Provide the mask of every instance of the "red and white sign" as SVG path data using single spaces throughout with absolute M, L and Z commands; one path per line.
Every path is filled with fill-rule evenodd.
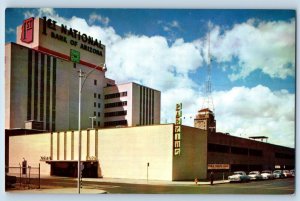
M 228 164 L 208 164 L 208 168 L 209 170 L 216 169 L 230 169 L 230 165 Z
M 23 21 L 21 37 L 21 41 L 26 43 L 30 43 L 33 42 L 34 28 L 34 19 L 33 17 L 28 19 L 27 19 Z

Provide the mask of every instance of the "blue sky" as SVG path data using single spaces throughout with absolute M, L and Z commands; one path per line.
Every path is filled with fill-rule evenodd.
M 214 102 L 218 131 L 228 132 L 234 135 L 245 137 L 256 135 L 265 135 L 270 137 L 270 142 L 276 143 L 288 146 L 294 146 L 295 78 L 295 11 L 291 10 L 201 10 L 193 9 L 187 10 L 159 9 L 68 9 L 6 9 L 6 21 L 5 25 L 6 33 L 5 42 L 15 42 L 15 27 L 21 24 L 24 19 L 31 16 L 46 16 L 65 24 L 69 24 L 78 29 L 82 28 L 91 35 L 100 38 L 106 46 L 108 71 L 108 76 L 119 82 L 134 81 L 162 91 L 162 123 L 174 121 L 173 111 L 176 102 L 183 102 L 184 112 L 187 117 L 194 116 L 201 105 L 203 98 L 203 86 L 206 75 L 207 59 L 207 44 L 208 24 L 210 24 L 212 66 L 212 94 Z M 192 125 L 192 118 L 186 118 L 183 124 Z M 276 125 L 279 121 L 281 125 Z

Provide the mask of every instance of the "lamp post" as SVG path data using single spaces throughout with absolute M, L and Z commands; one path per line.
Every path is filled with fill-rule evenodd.
M 85 71 L 84 73 L 81 69 L 81 67 L 78 72 L 79 74 L 79 99 L 78 116 L 78 179 L 77 184 L 78 190 L 78 194 L 80 194 L 81 184 L 81 173 L 82 169 L 81 162 L 81 98 L 82 90 L 86 80 L 91 73 L 97 69 L 97 67 L 96 67 L 91 70 L 85 75 Z M 104 66 L 102 68 L 105 72 L 106 70 L 106 66 L 105 64 L 101 64 Z M 83 76 L 84 78 L 83 83 L 82 80 Z
M 94 127 L 94 119 L 96 119 L 96 116 L 91 116 L 93 117 L 88 117 L 91 119 L 92 123 L 92 130 Z

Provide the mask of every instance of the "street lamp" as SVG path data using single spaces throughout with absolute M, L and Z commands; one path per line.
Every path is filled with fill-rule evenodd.
M 94 127 L 94 119 L 96 119 L 96 116 L 91 116 L 93 117 L 88 117 L 91 119 L 92 123 L 92 130 Z
M 82 169 L 81 162 L 81 96 L 82 90 L 86 80 L 91 73 L 97 69 L 99 68 L 97 67 L 95 67 L 86 74 L 80 68 L 78 72 L 79 74 L 79 103 L 78 120 L 78 157 L 78 183 L 77 181 L 78 192 L 80 195 L 81 184 L 80 186 L 81 173 Z M 101 64 L 103 65 L 102 70 L 105 71 L 106 71 L 106 66 L 105 64 Z M 84 78 L 83 83 L 82 80 L 83 76 Z

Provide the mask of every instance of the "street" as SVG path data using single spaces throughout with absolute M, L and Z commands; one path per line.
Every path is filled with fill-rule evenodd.
M 127 194 L 293 194 L 295 189 L 295 182 L 294 178 L 285 178 L 287 179 L 282 179 L 259 181 L 254 181 L 247 183 L 229 183 L 210 185 L 204 184 L 198 185 L 192 184 L 140 184 L 112 182 L 101 182 L 101 178 L 97 181 L 83 181 L 83 188 L 88 189 L 100 189 L 106 191 L 107 193 L 114 194 L 126 193 Z M 41 187 L 53 189 L 58 188 L 76 188 L 76 179 L 70 178 L 60 178 L 56 178 L 44 179 L 41 180 Z

